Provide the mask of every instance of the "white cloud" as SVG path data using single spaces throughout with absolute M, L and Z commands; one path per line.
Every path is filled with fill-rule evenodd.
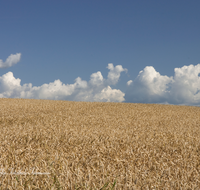
M 181 68 L 175 68 L 174 71 L 175 72 L 174 81 L 172 85 L 171 86 L 170 96 L 172 100 L 171 99 L 171 103 L 182 104 L 200 105 L 200 78 L 198 75 L 200 72 L 200 64 L 198 64 L 195 66 L 193 65 L 185 66 Z M 172 98 L 173 96 L 173 100 Z
M 98 73 L 93 73 L 90 77 L 90 84 L 95 86 L 96 84 L 98 86 L 103 84 L 103 77 L 100 71 L 96 72 Z
M 21 57 L 21 53 L 15 53 L 17 54 L 12 54 L 7 58 L 5 62 L 2 62 L 4 61 L 0 59 L 0 68 L 7 68 L 12 66 L 20 61 Z
M 107 68 L 111 71 L 108 73 L 108 77 L 107 81 L 109 85 L 114 85 L 118 82 L 121 72 L 125 71 L 126 72 L 129 70 L 125 69 L 120 65 L 117 65 L 115 68 L 112 63 L 109 63 Z
M 194 65 L 184 66 L 181 68 L 174 68 L 174 77 L 165 76 L 156 71 L 153 66 L 148 66 L 143 69 L 134 80 L 129 80 L 127 83 L 127 89 L 125 93 L 118 89 L 114 89 L 110 86 L 118 84 L 121 73 L 128 70 L 119 65 L 114 67 L 112 63 L 108 63 L 108 67 L 109 71 L 106 79 L 102 77 L 101 71 L 91 74 L 89 82 L 83 80 L 78 76 L 73 84 L 64 84 L 58 79 L 53 82 L 39 86 L 32 86 L 32 83 L 21 85 L 21 81 L 19 78 L 15 78 L 12 72 L 9 72 L 0 77 L 0 98 L 22 98 L 45 99 L 63 100 L 84 101 L 95 101 L 118 102 L 127 101 L 125 102 L 144 103 L 159 103 L 174 104 L 193 105 L 200 106 L 200 79 L 199 75 L 200 71 L 200 64 Z M 21 55 L 22 54 L 18 53 L 14 55 L 12 54 L 6 59 L 5 63 L 0 59 L 0 68 L 10 67 L 20 61 Z
M 127 83 L 128 86 L 132 84 L 133 81 L 131 80 L 130 79 Z
M 94 96 L 94 101 L 99 101 L 114 102 L 121 102 L 125 100 L 124 97 L 125 94 L 119 90 L 117 89 L 113 89 L 109 86 L 106 87 L 102 90 L 100 91 L 102 92 L 98 93 Z
M 32 86 L 32 83 L 22 85 L 20 84 L 21 80 L 14 77 L 12 72 L 9 72 L 0 77 L 0 98 L 22 98 L 45 99 L 65 100 L 84 101 L 104 101 L 119 102 L 124 101 L 124 93 L 117 89 L 112 89 L 109 85 L 116 84 L 119 79 L 121 72 L 126 71 L 121 65 L 113 66 L 113 64 L 109 64 L 108 67 L 110 70 L 108 74 L 108 79 L 104 79 L 100 71 L 93 73 L 90 77 L 90 81 L 88 82 L 83 80 L 79 77 L 75 79 L 75 83 L 71 84 L 64 84 L 58 79 L 53 82 L 48 84 L 44 84 L 40 86 Z
M 196 105 L 200 105 L 200 78 L 198 75 L 200 72 L 200 64 L 199 64 L 195 66 L 194 65 L 184 66 L 181 68 L 175 68 L 174 70 L 175 74 L 174 77 L 163 76 L 158 72 L 151 66 L 144 67 L 144 70 L 140 71 L 138 77 L 133 81 L 127 81 L 127 90 L 125 96 L 126 102 L 154 103 L 164 103 L 175 104 Z

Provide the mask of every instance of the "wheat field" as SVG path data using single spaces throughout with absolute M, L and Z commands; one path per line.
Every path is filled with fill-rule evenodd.
M 0 189 L 4 190 L 11 189 L 81 189 L 112 190 L 165 189 L 200 189 L 200 107 L 167 105 L 149 104 L 117 103 L 87 102 L 57 101 L 51 100 L 10 99 L 0 98 Z

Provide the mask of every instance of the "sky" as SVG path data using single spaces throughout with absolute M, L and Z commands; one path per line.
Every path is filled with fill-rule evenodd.
M 81 101 L 127 102 L 134 103 L 153 103 L 200 106 L 200 23 L 200 0 L 161 0 L 124 0 L 40 0 L 0 0 L 0 98 L 24 98 Z

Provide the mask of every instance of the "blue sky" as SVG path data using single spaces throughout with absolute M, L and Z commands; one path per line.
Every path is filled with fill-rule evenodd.
M 200 1 L 196 0 L 187 1 L 163 0 L 129 0 L 125 1 L 119 0 L 36 0 L 32 1 L 18 0 L 0 0 L 0 63 L 10 65 L 0 68 L 0 97 L 12 97 L 73 100 L 94 101 L 121 101 L 130 102 L 179 104 L 200 105 L 200 83 L 198 75 L 200 71 L 200 27 L 199 23 L 200 19 Z M 91 80 L 91 74 L 101 72 L 95 75 L 101 81 L 105 81 L 100 85 Z M 20 53 L 20 57 L 15 57 L 13 62 L 6 61 L 7 57 Z M 80 77 L 85 85 L 77 87 L 76 78 Z M 63 85 L 71 85 L 64 91 L 60 90 Z M 22 87 L 31 83 L 31 87 Z M 55 79 L 61 82 L 54 84 Z M 113 69 L 109 64 L 113 62 Z M 53 91 L 52 96 L 47 95 Z M 14 76 L 9 75 L 10 71 Z M 182 72 L 186 74 L 180 76 Z M 100 98 L 101 94 L 105 98 Z M 87 95 L 86 91 L 91 93 Z

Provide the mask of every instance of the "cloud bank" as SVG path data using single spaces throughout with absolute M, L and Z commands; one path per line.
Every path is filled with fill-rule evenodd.
M 134 81 L 131 80 L 127 82 L 127 89 L 125 94 L 125 98 L 126 102 L 149 103 L 177 104 L 180 105 L 191 105 L 200 106 L 200 79 L 199 75 L 200 71 L 200 64 L 195 65 L 197 66 L 192 65 L 186 66 L 181 67 L 183 68 L 174 68 L 174 77 L 163 76 L 158 72 L 151 66 L 144 67 L 144 70 L 140 71 L 138 75 Z
M 109 71 L 106 80 L 102 75 L 100 71 L 91 74 L 89 81 L 82 80 L 79 76 L 76 78 L 74 84 L 64 84 L 58 79 L 53 82 L 39 86 L 33 86 L 32 83 L 21 85 L 21 81 L 19 78 L 15 78 L 12 72 L 9 72 L 0 77 L 0 98 L 22 98 L 62 100 L 83 101 L 93 101 L 116 102 L 148 103 L 174 104 L 181 105 L 189 105 L 200 106 L 200 64 L 195 65 L 183 66 L 184 67 L 174 69 L 174 76 L 165 76 L 156 71 L 153 66 L 148 66 L 143 69 L 134 80 L 130 80 L 126 83 L 127 87 L 125 93 L 118 89 L 113 89 L 111 86 L 117 85 L 122 72 L 127 72 L 128 70 L 120 65 L 115 66 L 110 62 L 107 67 Z M 10 67 L 20 61 L 21 53 L 14 54 L 16 55 L 11 54 L 4 63 L 0 59 L 0 68 Z
M 21 53 L 17 53 L 17 54 L 12 55 L 14 54 L 12 54 L 7 58 L 5 62 L 2 62 L 4 61 L 0 59 L 0 68 L 7 68 L 12 66 L 20 61 L 21 57 Z
M 82 80 L 80 77 L 76 78 L 74 84 L 63 84 L 59 79 L 52 82 L 48 84 L 44 84 L 40 86 L 32 86 L 32 83 L 21 85 L 21 79 L 15 78 L 12 72 L 9 72 L 0 77 L 0 98 L 17 98 L 40 99 L 64 100 L 83 101 L 97 101 L 116 102 L 120 102 L 124 101 L 124 93 L 118 89 L 112 89 L 110 85 L 115 85 L 118 81 L 120 77 L 121 72 L 128 71 L 121 66 L 122 65 L 118 65 L 114 67 L 112 63 L 109 63 L 107 68 L 109 69 L 107 79 L 104 79 L 100 71 L 92 74 L 90 78 L 89 82 Z M 20 55 L 22 55 L 17 54 L 9 56 L 5 63 L 7 64 L 15 63 L 20 60 Z

